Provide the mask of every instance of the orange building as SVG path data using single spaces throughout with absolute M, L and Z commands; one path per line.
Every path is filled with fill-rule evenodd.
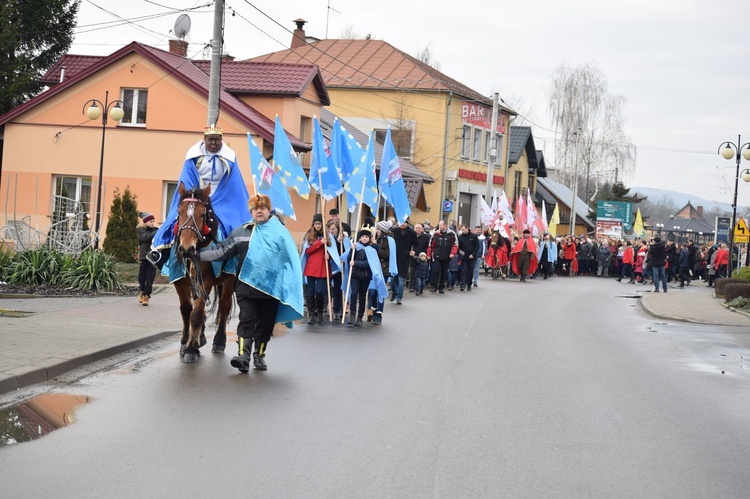
M 186 57 L 187 45 L 183 42 L 171 43 L 169 52 L 134 42 L 106 57 L 66 55 L 47 72 L 43 80 L 50 88 L 0 117 L 0 130 L 3 143 L 0 165 L 0 209 L 4 212 L 0 223 L 43 231 L 52 225 L 55 212 L 64 218 L 73 209 L 68 201 L 62 206 L 58 195 L 63 194 L 77 202 L 89 227 L 94 228 L 97 212 L 96 200 L 101 185 L 101 239 L 105 235 L 109 209 L 115 192 L 128 188 L 137 198 L 138 210 L 152 212 L 159 221 L 163 221 L 181 171 L 186 151 L 201 138 L 206 121 L 210 65 L 208 61 L 193 61 Z M 224 129 L 224 141 L 236 152 L 249 192 L 254 192 L 250 175 L 247 136 L 248 131 L 267 158 L 271 156 L 274 137 L 274 118 L 278 114 L 295 150 L 303 154 L 302 162 L 307 165 L 312 135 L 312 118 L 331 102 L 317 66 L 310 64 L 283 64 L 234 61 L 226 58 L 222 63 L 219 127 Z M 102 119 L 89 120 L 85 112 L 93 98 L 103 101 L 122 100 L 125 115 L 121 121 L 108 120 L 105 130 Z M 292 194 L 298 221 L 288 220 L 288 226 L 295 236 L 307 229 L 316 207 L 313 197 L 306 202 Z

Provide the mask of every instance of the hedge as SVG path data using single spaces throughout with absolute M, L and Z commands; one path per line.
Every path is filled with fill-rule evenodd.
M 724 297 L 724 289 L 727 284 L 737 283 L 738 284 L 747 284 L 748 282 L 747 280 L 740 278 L 718 278 L 715 283 L 715 293 L 717 297 Z
M 724 285 L 724 293 L 725 301 L 729 302 L 736 298 L 742 297 L 743 298 L 750 298 L 750 283 L 744 282 L 742 283 L 729 283 Z

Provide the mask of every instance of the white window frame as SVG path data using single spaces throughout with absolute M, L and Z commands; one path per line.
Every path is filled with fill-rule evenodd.
M 472 143 L 472 160 L 476 162 L 482 162 L 482 139 L 484 132 L 484 130 L 480 128 L 474 128 L 473 132 Z
M 130 99 L 132 103 L 130 111 L 130 116 L 124 116 L 122 120 L 119 121 L 119 125 L 131 127 L 146 127 L 147 123 L 148 109 L 148 89 L 130 88 L 123 88 L 121 92 L 121 99 L 123 102 L 127 102 L 125 93 L 132 92 L 132 99 Z M 145 115 L 144 123 L 137 123 L 138 115 L 139 100 L 143 94 L 145 97 L 146 104 Z M 126 122 L 126 118 L 130 120 Z M 125 111 L 124 106 L 123 109 Z
M 162 221 L 165 221 L 169 211 L 174 194 L 177 190 L 178 186 L 178 181 L 164 181 L 163 188 L 164 195 L 163 200 L 163 212 Z
M 463 125 L 462 129 L 461 146 L 461 158 L 465 160 L 469 160 L 471 151 L 471 147 L 472 127 L 468 125 Z
M 90 215 L 92 208 L 93 182 L 92 177 L 88 176 L 62 175 L 54 175 L 53 199 L 54 201 L 54 196 L 58 195 L 58 182 L 62 181 L 62 179 L 75 179 L 75 193 L 67 193 L 67 197 L 77 202 L 82 204 L 86 213 Z M 86 181 L 89 188 L 89 198 L 86 202 L 81 199 L 83 189 L 84 181 Z M 53 200 L 53 211 L 55 208 Z

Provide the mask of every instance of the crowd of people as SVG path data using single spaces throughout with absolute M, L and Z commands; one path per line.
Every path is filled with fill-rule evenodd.
M 630 283 L 653 283 L 656 292 L 667 292 L 667 282 L 680 282 L 681 288 L 698 279 L 712 286 L 715 278 L 726 276 L 730 256 L 725 244 L 695 246 L 692 242 L 677 244 L 659 239 L 630 241 L 600 237 L 592 241 L 587 235 L 554 237 L 546 233 L 537 238 L 526 229 L 517 234 L 499 212 L 491 228 L 441 221 L 434 227 L 427 221 L 420 223 L 397 222 L 393 217 L 382 221 L 367 218 L 355 234 L 334 208 L 325 222 L 322 214 L 316 214 L 296 249 L 282 217 L 274 212 L 270 198 L 260 195 L 250 197 L 240 176 L 235 153 L 223 142 L 221 129 L 212 125 L 204 130 L 204 138 L 188 150 L 179 182 L 187 189 L 211 186 L 210 205 L 220 221 L 216 245 L 201 249 L 197 256 L 203 260 L 239 259 L 235 292 L 239 303 L 238 352 L 230 364 L 244 374 L 252 368 L 266 370 L 265 356 L 274 324 L 288 324 L 304 317 L 303 302 L 308 325 L 324 324 L 325 320 L 361 328 L 366 320 L 376 326 L 382 324 L 385 300 L 400 306 L 408 293 L 421 298 L 425 290 L 438 295 L 457 290 L 468 293 L 478 286 L 480 272 L 495 279 L 518 278 L 519 282 L 537 278 L 546 279 L 556 276 L 586 276 L 609 277 Z M 139 233 L 141 270 L 139 302 L 147 306 L 154 277 L 153 265 L 160 270 L 175 258 L 176 213 L 180 200 L 176 192 L 165 224 L 155 229 L 153 215 L 143 212 Z M 266 262 L 283 262 L 278 266 L 269 266 Z

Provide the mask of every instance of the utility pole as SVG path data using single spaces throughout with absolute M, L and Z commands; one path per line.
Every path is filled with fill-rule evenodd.
M 211 57 L 209 86 L 208 109 L 207 126 L 216 125 L 219 117 L 219 104 L 221 73 L 221 64 L 223 36 L 224 0 L 215 0 L 214 18 L 213 33 L 211 43 Z
M 497 130 L 499 99 L 499 93 L 495 92 L 493 98 L 493 108 L 491 122 L 491 128 L 492 126 L 490 145 L 488 149 L 488 155 L 487 188 L 485 200 L 490 205 L 493 189 L 493 182 L 495 161 L 499 153 L 497 149 Z
M 571 214 L 569 232 L 572 236 L 575 236 L 576 215 L 576 211 L 575 211 L 577 195 L 578 181 L 578 163 L 577 159 L 578 153 L 578 143 L 579 135 L 581 128 L 579 127 L 576 132 L 572 133 L 575 135 L 575 138 L 574 171 L 573 188 L 572 190 L 573 194 L 571 205 Z

